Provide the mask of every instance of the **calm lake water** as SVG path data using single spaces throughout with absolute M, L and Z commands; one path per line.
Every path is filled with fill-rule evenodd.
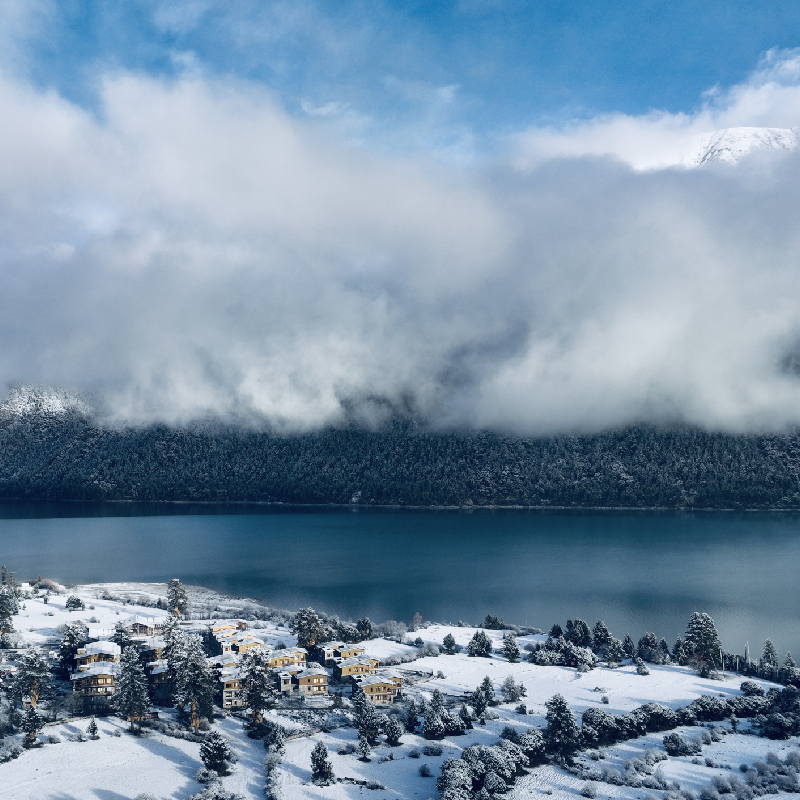
M 166 581 L 171 577 L 286 608 L 308 605 L 352 619 L 366 614 L 376 622 L 391 618 L 408 622 L 416 611 L 432 621 L 478 621 L 489 611 L 517 623 L 542 627 L 577 616 L 592 624 L 601 617 L 620 639 L 627 631 L 636 640 L 649 629 L 673 642 L 694 610 L 706 611 L 714 617 L 727 650 L 743 653 L 745 641 L 759 654 L 765 637 L 772 638 L 782 655 L 788 648 L 800 656 L 800 515 L 788 514 L 664 513 L 644 512 L 608 513 L 497 511 L 415 511 L 272 509 L 266 507 L 139 504 L 71 504 L 0 502 L 0 559 L 23 580 L 40 574 L 67 583 L 106 581 Z

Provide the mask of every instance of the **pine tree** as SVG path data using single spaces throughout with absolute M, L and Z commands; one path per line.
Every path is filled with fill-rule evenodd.
M 563 696 L 557 694 L 545 703 L 547 724 L 543 734 L 547 751 L 557 758 L 569 761 L 574 753 L 580 749 L 581 743 L 581 732 L 569 707 Z
M 405 720 L 405 727 L 406 731 L 413 734 L 415 731 L 418 724 L 418 715 L 416 703 L 413 698 L 410 701 L 406 711 Z
M 98 727 L 95 720 L 94 715 L 90 721 L 89 725 L 87 727 L 87 734 L 93 739 L 98 738 Z
M 520 648 L 518 643 L 514 634 L 509 634 L 503 637 L 503 643 L 502 648 L 505 656 L 509 662 L 514 663 L 517 661 L 520 655 Z
M 784 668 L 793 668 L 797 666 L 792 656 L 791 652 L 787 652 L 786 657 L 784 663 Z
M 484 693 L 479 686 L 472 694 L 470 698 L 470 704 L 472 707 L 476 718 L 480 719 L 485 712 L 488 704 Z
M 509 675 L 505 679 L 501 687 L 501 692 L 506 703 L 518 702 L 521 699 L 526 696 L 527 693 L 525 687 L 521 684 L 517 684 L 514 679 L 513 676 Z
M 293 618 L 291 631 L 297 636 L 297 647 L 309 648 L 324 641 L 324 630 L 320 619 L 312 607 L 299 610 Z
M 252 649 L 243 656 L 239 663 L 240 673 L 242 677 L 242 695 L 245 706 L 251 710 L 252 715 L 251 724 L 255 726 L 262 724 L 263 712 L 274 700 L 276 693 L 271 674 L 268 654 L 261 650 Z
M 78 649 L 84 645 L 88 640 L 88 628 L 80 621 L 66 623 L 59 649 L 59 664 L 63 672 L 68 673 L 72 671 L 74 666 L 74 659 Z
M 472 715 L 466 705 L 463 703 L 459 711 L 459 716 L 464 723 L 466 729 L 473 729 Z
M 611 641 L 606 648 L 605 657 L 608 663 L 619 664 L 625 656 L 622 644 L 618 639 L 612 637 Z
M 444 698 L 442 694 L 438 689 L 434 689 L 429 706 L 429 707 L 435 714 L 441 715 L 444 709 Z
M 493 684 L 489 676 L 487 674 L 484 678 L 479 687 L 485 696 L 487 705 L 491 705 L 493 703 L 495 696 L 495 692 Z
M 200 717 L 213 718 L 213 705 L 214 679 L 209 667 L 203 650 L 201 636 L 192 634 L 186 637 L 186 647 L 183 661 L 177 665 L 177 684 L 175 696 L 176 705 L 185 712 L 188 707 L 190 711 L 190 725 L 196 729 L 199 725 Z
M 637 653 L 638 657 L 645 661 L 652 663 L 656 662 L 658 657 L 657 653 L 658 645 L 658 641 L 654 632 L 646 632 L 644 636 L 640 638 L 637 648 Z
M 386 737 L 386 742 L 393 747 L 399 745 L 403 732 L 403 730 L 396 716 L 391 715 L 384 726 L 384 733 Z
M 200 758 L 206 768 L 214 771 L 221 775 L 227 774 L 229 765 L 232 758 L 232 752 L 228 743 L 217 730 L 212 730 L 206 735 L 200 748 Z
M 570 619 L 567 621 L 565 637 L 571 643 L 579 647 L 590 647 L 592 643 L 592 638 L 587 623 L 581 619 Z
M 372 622 L 368 617 L 364 617 L 357 620 L 356 625 L 361 640 L 365 640 L 370 638 L 372 634 Z
M 595 653 L 601 658 L 607 656 L 607 651 L 611 644 L 613 638 L 604 621 L 600 620 L 594 626 L 592 637 L 592 647 Z
M 694 612 L 690 618 L 685 637 L 685 647 L 689 656 L 690 662 L 694 663 L 702 676 L 707 677 L 713 669 L 719 666 L 720 660 L 721 643 L 714 623 L 711 617 L 705 612 Z
M 328 750 L 324 743 L 320 741 L 313 749 L 311 755 L 311 765 L 312 781 L 318 785 L 327 785 L 333 782 L 334 778 L 332 766 L 328 756 Z
M 0 632 L 9 634 L 14 631 L 12 617 L 19 612 L 19 605 L 16 597 L 12 590 L 6 585 L 0 586 Z
M 39 732 L 44 727 L 44 720 L 37 712 L 35 706 L 31 705 L 27 707 L 23 716 L 22 725 L 22 729 L 27 735 L 24 743 L 26 747 L 32 747 Z
M 422 735 L 427 739 L 440 739 L 444 737 L 445 733 L 445 727 L 440 714 L 433 709 L 429 707 L 426 712 L 422 727 Z
M 454 638 L 450 632 L 443 638 L 443 646 L 447 654 L 454 654 L 455 650 L 456 643 Z
M 678 636 L 672 650 L 672 660 L 676 663 L 682 666 L 686 665 L 688 661 L 688 655 L 686 652 L 682 638 Z
M 189 599 L 185 588 L 178 578 L 172 578 L 167 585 L 167 601 L 169 609 L 175 617 L 186 617 L 189 610 Z
M 490 657 L 492 652 L 492 646 L 491 641 L 483 629 L 478 629 L 467 646 L 467 652 L 469 656 L 486 657 Z
M 633 659 L 636 654 L 636 649 L 633 641 L 629 634 L 626 633 L 623 639 L 622 643 L 622 647 L 625 657 L 629 659 Z
M 139 725 L 142 719 L 150 710 L 150 701 L 148 693 L 148 682 L 137 651 L 136 646 L 129 646 L 122 652 L 119 669 L 116 679 L 115 691 L 111 701 L 111 706 L 120 717 L 129 721 L 131 729 Z
M 778 668 L 779 661 L 777 652 L 771 640 L 766 638 L 761 658 L 759 663 L 762 675 L 773 677 Z
M 369 742 L 364 734 L 359 734 L 358 741 L 356 748 L 356 752 L 362 761 L 369 762 L 369 755 L 372 749 Z
M 665 639 L 663 638 L 658 642 L 657 655 L 657 664 L 668 664 L 670 661 L 670 654 L 668 645 Z
M 49 667 L 38 652 L 33 650 L 27 650 L 17 662 L 17 671 L 13 679 L 9 697 L 14 707 L 26 696 L 30 698 L 31 706 L 35 708 L 39 700 L 44 699 L 49 695 L 52 683 Z
M 133 645 L 133 639 L 128 631 L 120 621 L 115 624 L 115 633 L 110 637 L 110 641 L 115 643 L 123 650 L 127 647 Z
M 563 631 L 561 627 L 557 622 L 551 628 L 548 634 L 548 638 L 557 639 L 563 636 Z

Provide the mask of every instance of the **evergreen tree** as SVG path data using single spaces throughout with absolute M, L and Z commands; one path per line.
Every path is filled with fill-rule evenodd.
M 520 653 L 520 648 L 514 633 L 503 636 L 503 642 L 502 649 L 505 656 L 509 662 L 514 663 L 519 659 Z
M 384 726 L 384 735 L 385 733 L 387 743 L 391 746 L 399 746 L 403 733 L 403 729 L 396 717 L 397 716 L 391 715 Z
M 608 663 L 619 664 L 625 657 L 622 642 L 614 637 L 606 648 L 605 657 Z
M 648 632 L 638 641 L 637 654 L 640 659 L 652 663 L 656 663 L 658 658 L 658 640 L 656 636 L 653 632 Z
M 688 663 L 688 655 L 686 652 L 682 638 L 678 636 L 672 650 L 672 660 L 677 664 L 684 666 Z
M 761 658 L 759 663 L 762 675 L 772 677 L 777 672 L 779 660 L 777 652 L 771 640 L 766 638 Z
M 121 717 L 129 721 L 131 729 L 140 725 L 142 719 L 150 710 L 150 701 L 148 693 L 148 681 L 141 663 L 136 646 L 129 646 L 122 652 L 119 670 L 116 679 L 115 691 L 111 701 L 112 708 Z
M 666 664 L 670 662 L 670 654 L 668 645 L 665 639 L 663 638 L 658 642 L 657 653 L 657 664 Z
M 440 739 L 444 737 L 445 733 L 445 727 L 441 717 L 433 708 L 429 707 L 426 712 L 422 727 L 422 735 L 427 739 Z
M 372 622 L 368 617 L 364 617 L 357 620 L 356 625 L 361 640 L 365 640 L 370 638 L 372 634 Z
M 263 712 L 274 700 L 276 694 L 269 665 L 269 657 L 266 652 L 256 649 L 252 649 L 241 658 L 239 664 L 242 686 L 242 696 L 245 706 L 250 709 L 252 714 L 251 725 L 256 726 L 260 725 L 263 719 Z
M 600 620 L 595 625 L 592 634 L 592 648 L 597 655 L 602 658 L 607 657 L 607 653 L 608 649 L 611 645 L 613 638 L 604 621 Z
M 587 623 L 581 619 L 570 619 L 567 621 L 565 637 L 571 643 L 579 647 L 590 647 L 592 643 L 592 637 Z
M 574 753 L 580 749 L 581 743 L 581 732 L 569 707 L 563 696 L 557 694 L 545 703 L 547 710 L 546 718 L 548 722 L 543 734 L 547 751 L 558 759 L 569 761 Z
M 720 663 L 721 643 L 714 623 L 711 617 L 705 612 L 694 612 L 690 618 L 685 637 L 685 647 L 689 657 L 689 661 L 695 665 L 702 676 L 707 677 Z
M 563 636 L 563 631 L 561 627 L 557 622 L 551 628 L 548 634 L 548 638 L 557 639 Z
M 369 700 L 361 688 L 357 686 L 357 690 L 353 693 L 352 698 L 355 720 L 355 725 L 360 735 L 363 735 L 371 745 L 376 744 L 382 725 L 381 717 L 375 707 Z
M 467 646 L 467 652 L 469 656 L 490 657 L 492 652 L 492 648 L 491 641 L 483 629 L 478 629 Z
M 438 689 L 434 689 L 429 707 L 432 711 L 438 715 L 441 715 L 444 709 L 444 698 L 442 694 Z
M 98 738 L 98 727 L 95 720 L 94 715 L 90 721 L 89 725 L 87 727 L 87 734 L 93 739 Z
M 451 633 L 448 633 L 443 640 L 443 646 L 447 654 L 454 654 L 456 645 L 455 639 Z
M 88 642 L 88 629 L 82 621 L 68 622 L 64 627 L 62 638 L 59 648 L 59 665 L 62 671 L 67 674 L 73 671 L 74 667 L 74 659 L 78 649 Z
M 24 743 L 25 747 L 32 747 L 39 732 L 44 727 L 44 720 L 37 712 L 35 706 L 31 705 L 27 707 L 22 719 L 22 729 L 27 735 Z
M 784 668 L 793 668 L 797 666 L 792 656 L 791 652 L 787 652 L 786 657 L 784 663 Z
M 178 664 L 177 685 L 175 697 L 177 706 L 183 710 L 190 709 L 190 725 L 196 729 L 199 725 L 200 717 L 213 718 L 213 708 L 214 678 L 209 667 L 203 650 L 201 636 L 192 634 L 186 637 L 185 657 L 182 662 Z
M 172 578 L 167 585 L 167 602 L 170 610 L 175 617 L 187 617 L 189 609 L 189 601 L 187 593 L 185 589 L 178 578 Z
M 361 760 L 366 762 L 370 760 L 369 755 L 372 749 L 369 742 L 364 734 L 359 734 L 358 741 L 356 748 L 356 752 Z
M 466 705 L 463 703 L 459 711 L 459 716 L 465 725 L 465 729 L 473 729 L 472 715 Z
M 334 776 L 331 763 L 328 756 L 328 750 L 324 743 L 320 741 L 313 749 L 311 755 L 311 765 L 312 781 L 318 785 L 328 785 L 334 781 Z
M 279 724 L 267 719 L 262 724 L 263 738 L 264 748 L 271 753 L 282 754 L 285 750 L 286 730 Z
M 472 707 L 476 718 L 480 719 L 486 711 L 487 705 L 487 700 L 485 695 L 480 686 L 472 694 L 470 700 L 470 704 Z
M 8 635 L 14 631 L 12 617 L 19 612 L 19 607 L 17 599 L 12 590 L 6 585 L 0 586 L 0 631 Z
M 233 754 L 231 749 L 228 743 L 222 735 L 216 730 L 212 730 L 206 735 L 200 748 L 200 758 L 206 768 L 214 771 L 221 775 L 227 774 Z
M 491 705 L 495 697 L 495 692 L 493 684 L 489 676 L 488 675 L 484 677 L 479 688 L 483 693 L 486 699 L 487 705 Z
M 629 659 L 633 659 L 636 654 L 636 649 L 633 641 L 629 634 L 626 633 L 623 639 L 622 643 L 622 647 L 625 657 Z
M 417 706 L 413 698 L 409 702 L 406 712 L 405 719 L 405 727 L 406 731 L 413 734 L 415 731 L 418 724 Z
M 21 703 L 24 697 L 30 697 L 31 706 L 35 708 L 39 700 L 44 699 L 50 694 L 52 682 L 49 667 L 38 652 L 34 650 L 27 650 L 17 662 L 17 671 L 13 679 L 9 697 L 14 708 Z
M 115 633 L 110 637 L 110 641 L 115 643 L 123 650 L 127 647 L 132 646 L 134 643 L 130 634 L 120 621 L 115 624 Z
M 517 702 L 528 694 L 527 693 L 525 687 L 521 684 L 517 684 L 514 679 L 513 676 L 509 675 L 505 679 L 501 687 L 501 692 L 505 703 Z
M 296 635 L 298 647 L 309 648 L 317 644 L 321 643 L 325 640 L 323 628 L 321 621 L 312 607 L 299 610 L 293 618 L 291 631 Z

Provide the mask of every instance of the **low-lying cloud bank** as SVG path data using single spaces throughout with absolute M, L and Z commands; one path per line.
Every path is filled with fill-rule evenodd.
M 269 94 L 250 85 L 197 78 L 166 82 L 124 74 L 106 80 L 99 116 L 8 78 L 0 79 L 0 98 L 6 122 L 0 132 L 0 382 L 50 384 L 99 393 L 112 420 L 182 422 L 211 414 L 265 422 L 280 429 L 303 430 L 354 417 L 370 424 L 399 411 L 410 411 L 439 425 L 467 425 L 526 433 L 598 429 L 640 421 L 677 421 L 730 430 L 777 429 L 800 421 L 800 384 L 793 354 L 800 352 L 800 228 L 797 224 L 800 158 L 795 152 L 754 154 L 735 167 L 644 169 L 672 159 L 629 155 L 647 148 L 648 131 L 688 134 L 732 124 L 796 125 L 800 120 L 797 56 L 787 53 L 764 65 L 749 84 L 732 90 L 690 119 L 597 120 L 562 132 L 528 132 L 508 162 L 459 170 L 425 160 L 379 156 L 347 150 L 284 113 Z M 635 129 L 628 144 L 612 130 L 614 125 Z M 622 143 L 612 148 L 591 145 L 605 137 Z

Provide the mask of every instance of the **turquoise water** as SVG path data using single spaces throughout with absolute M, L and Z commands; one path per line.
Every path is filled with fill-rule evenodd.
M 235 595 L 255 597 L 284 609 L 309 605 L 353 619 L 366 614 L 377 622 L 389 618 L 408 622 L 416 611 L 432 621 L 480 621 L 489 611 L 513 622 L 544 628 L 577 615 L 591 624 L 601 617 L 619 638 L 627 632 L 637 639 L 648 629 L 672 643 L 694 610 L 705 610 L 714 617 L 727 650 L 743 653 L 745 641 L 758 653 L 766 636 L 772 638 L 782 655 L 788 648 L 800 656 L 800 517 L 794 514 L 493 512 L 268 509 L 256 506 L 0 503 L 0 558 L 23 579 L 41 574 L 68 583 L 95 581 L 165 581 L 174 576 Z

